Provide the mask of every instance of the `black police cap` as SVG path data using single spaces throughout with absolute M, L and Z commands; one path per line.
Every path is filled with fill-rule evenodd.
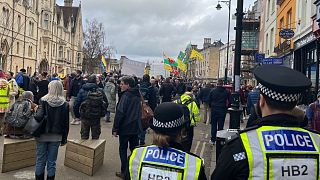
M 311 81 L 303 74 L 290 68 L 282 66 L 276 65 L 263 65 L 258 67 L 254 70 L 254 74 L 256 78 L 259 83 L 259 87 L 261 92 L 266 95 L 270 98 L 277 101 L 286 102 L 296 102 L 299 98 L 302 92 L 303 92 L 311 86 Z

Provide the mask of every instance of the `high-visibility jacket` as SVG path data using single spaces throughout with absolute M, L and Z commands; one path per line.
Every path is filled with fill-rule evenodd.
M 304 180 L 311 179 L 319 179 L 320 136 L 317 134 L 301 128 L 293 127 L 262 126 L 256 129 L 241 133 L 240 137 L 245 149 L 249 167 L 249 180 L 254 179 L 263 179 L 267 180 L 278 179 L 300 179 Z M 244 154 L 237 154 L 237 156 L 244 156 Z M 242 158 L 243 157 L 234 157 L 235 159 Z
M 9 95 L 10 87 L 9 89 L 9 84 L 6 82 L 2 82 L 0 89 L 0 112 L 5 112 L 9 107 L 10 100 Z
M 199 177 L 202 164 L 201 159 L 195 156 L 189 154 L 180 150 L 173 148 L 161 148 L 157 146 L 151 145 L 153 146 L 142 147 L 134 149 L 129 159 L 129 167 L 130 179 L 134 180 L 155 179 L 164 179 L 191 180 L 195 180 Z
M 187 106 L 189 110 L 190 119 L 191 121 L 191 125 L 195 126 L 196 122 L 200 122 L 200 114 L 199 109 L 196 103 L 190 95 L 185 93 L 186 94 L 181 95 L 180 99 L 173 101 L 176 103 L 178 103 L 183 104 Z

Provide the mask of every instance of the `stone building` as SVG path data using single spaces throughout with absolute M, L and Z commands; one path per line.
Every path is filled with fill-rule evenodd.
M 6 0 L 0 0 L 1 18 L 0 23 L 0 34 L 1 48 L 0 65 L 1 69 L 10 70 L 17 73 L 22 68 L 26 68 L 28 75 L 36 71 L 39 72 L 47 71 L 50 73 L 66 74 L 76 69 L 81 69 L 83 56 L 82 50 L 83 42 L 82 16 L 81 11 L 81 3 L 78 8 L 72 6 L 74 0 L 64 0 L 64 6 L 60 6 L 56 4 L 56 0 L 14 0 L 10 1 Z

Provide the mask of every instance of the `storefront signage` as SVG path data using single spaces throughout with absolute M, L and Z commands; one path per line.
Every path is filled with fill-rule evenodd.
M 256 62 L 261 62 L 264 58 L 265 60 L 265 54 L 256 54 L 255 58 L 256 56 Z
M 308 44 L 316 39 L 313 33 L 309 33 L 309 34 L 305 36 L 299 40 L 298 39 L 295 43 L 295 49 L 299 49 L 299 48 L 303 47 L 303 46 Z
M 280 29 L 279 35 L 281 38 L 286 39 L 291 39 L 294 35 L 295 34 L 293 30 L 289 29 L 282 29 L 281 31 Z
M 283 65 L 283 58 L 266 58 L 262 60 L 261 63 L 262 64 L 272 64 L 279 65 Z

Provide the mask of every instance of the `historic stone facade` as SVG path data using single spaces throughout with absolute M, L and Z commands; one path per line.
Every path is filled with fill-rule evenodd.
M 26 69 L 28 73 L 48 71 L 50 73 L 67 74 L 76 69 L 81 69 L 83 56 L 82 50 L 83 42 L 82 16 L 81 11 L 81 4 L 77 7 L 72 7 L 73 0 L 65 0 L 64 6 L 57 5 L 55 0 L 0 0 L 1 17 L 0 22 L 0 37 L 1 43 L 0 66 L 1 69 L 17 72 L 22 68 Z

